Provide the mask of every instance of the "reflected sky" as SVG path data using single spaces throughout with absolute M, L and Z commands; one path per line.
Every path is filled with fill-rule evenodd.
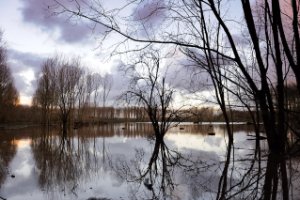
M 151 191 L 140 181 L 135 182 L 133 178 L 140 171 L 145 170 L 152 154 L 155 142 L 150 138 L 152 131 L 150 124 L 140 124 L 127 124 L 105 125 L 97 127 L 85 127 L 71 132 L 69 138 L 65 140 L 59 137 L 58 130 L 53 129 L 46 133 L 40 128 L 30 128 L 19 130 L 14 130 L 9 133 L 0 133 L 3 141 L 16 148 L 11 148 L 11 157 L 7 164 L 6 175 L 1 185 L 0 196 L 12 200 L 31 199 L 35 200 L 42 199 L 87 199 L 91 197 L 113 199 L 142 199 L 153 198 L 154 193 L 158 186 Z M 164 147 L 173 152 L 178 152 L 181 157 L 181 164 L 172 168 L 167 168 L 175 186 L 165 195 L 166 199 L 209 199 L 214 198 L 221 172 L 221 166 L 226 154 L 226 140 L 224 128 L 220 125 L 201 125 L 186 124 L 172 128 L 166 136 Z M 249 154 L 250 150 L 254 148 L 254 141 L 247 140 L 247 135 L 252 132 L 246 128 L 239 127 L 236 131 L 235 144 L 237 153 L 241 156 Z

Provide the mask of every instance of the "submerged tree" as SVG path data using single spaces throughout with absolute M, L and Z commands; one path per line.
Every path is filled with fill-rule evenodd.
M 142 189 L 146 189 L 143 195 L 146 195 L 146 197 L 134 197 L 137 199 L 181 199 L 176 195 L 180 196 L 176 191 L 177 184 L 175 179 L 178 172 L 177 170 L 184 166 L 190 166 L 191 164 L 190 160 L 183 157 L 179 152 L 175 150 L 170 148 L 163 140 L 157 141 L 154 142 L 158 143 L 150 154 L 150 162 L 144 159 L 147 157 L 145 149 L 136 149 L 135 158 L 129 162 L 126 160 L 118 160 L 112 168 L 118 173 L 116 174 L 125 180 L 129 183 L 137 184 L 135 187 L 137 191 L 132 195 L 136 196 L 138 190 Z M 144 162 L 149 162 L 146 166 Z
M 129 89 L 124 95 L 128 103 L 132 103 L 135 105 L 139 105 L 143 107 L 148 115 L 150 121 L 151 121 L 156 139 L 161 141 L 169 129 L 176 119 L 178 110 L 172 107 L 172 103 L 174 96 L 175 90 L 167 83 L 166 76 L 162 71 L 161 63 L 161 59 L 157 51 L 151 51 L 149 52 L 143 53 L 129 66 L 124 69 L 129 76 L 131 81 Z
M 135 59 L 133 61 L 129 66 L 125 66 L 124 70 L 130 78 L 130 87 L 124 95 L 127 103 L 141 106 L 147 114 L 153 128 L 155 144 L 146 169 L 140 172 L 140 174 L 135 177 L 136 181 L 141 182 L 143 181 L 146 187 L 153 192 L 153 198 L 159 196 L 161 190 L 165 196 L 169 187 L 171 192 L 173 187 L 172 176 L 167 167 L 177 164 L 180 157 L 180 153 L 170 150 L 165 144 L 164 137 L 168 130 L 177 123 L 179 108 L 174 108 L 172 103 L 175 93 L 175 89 L 173 89 L 167 79 L 167 69 L 164 73 L 161 64 L 161 58 L 158 51 L 151 50 L 151 51 L 141 53 L 141 55 Z M 158 195 L 152 188 L 153 184 L 160 181 Z M 156 180 L 161 178 L 161 180 Z
M 66 136 L 67 132 L 67 126 L 70 121 L 79 96 L 79 83 L 83 72 L 80 66 L 79 60 L 75 59 L 70 61 L 59 58 L 55 58 L 53 59 L 48 59 L 44 64 L 42 69 L 42 73 L 38 81 L 38 86 L 34 97 L 34 101 L 36 105 L 41 106 L 44 123 L 50 124 L 49 119 L 50 112 L 55 108 L 59 110 L 59 117 L 62 124 L 63 132 L 63 136 Z
M 60 117 L 62 122 L 63 128 L 63 134 L 65 135 L 67 132 L 67 124 L 70 122 L 73 109 L 75 106 L 76 101 L 78 97 L 78 92 L 77 94 L 76 88 L 82 74 L 82 70 L 81 70 L 79 61 L 78 60 L 74 60 L 71 62 L 63 62 L 59 68 L 58 70 L 57 79 L 58 104 L 60 111 Z

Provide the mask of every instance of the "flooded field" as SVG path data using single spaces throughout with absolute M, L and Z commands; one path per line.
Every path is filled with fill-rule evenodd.
M 233 199 L 255 199 L 260 196 L 264 183 L 264 178 L 267 157 L 265 155 L 266 144 L 263 140 L 259 142 L 259 152 L 257 142 L 252 138 L 253 132 L 247 125 L 234 125 L 234 143 L 230 157 L 228 157 L 226 133 L 223 125 L 211 125 L 181 124 L 173 128 L 168 132 L 163 141 L 157 141 L 153 138 L 151 125 L 147 123 L 133 123 L 85 127 L 68 132 L 68 138 L 62 139 L 58 129 L 45 130 L 38 128 L 28 128 L 13 130 L 0 131 L 1 140 L 0 145 L 1 164 L 0 177 L 0 198 L 11 200 L 29 199 L 33 200 L 48 199 L 78 199 L 82 200 L 91 199 L 111 200 L 128 199 L 215 199 L 220 191 L 219 183 L 224 173 L 224 166 L 228 166 L 227 172 L 228 176 L 227 184 L 229 189 L 227 193 L 231 195 Z M 298 164 L 291 164 L 288 173 L 297 173 Z M 298 176 L 294 175 L 294 194 L 296 196 Z

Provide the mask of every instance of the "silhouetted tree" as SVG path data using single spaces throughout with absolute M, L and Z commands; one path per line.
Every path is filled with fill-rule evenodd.
M 42 116 L 42 123 L 46 125 L 50 125 L 51 121 L 51 116 L 52 112 L 57 105 L 56 81 L 55 77 L 56 75 L 56 71 L 58 63 L 58 59 L 57 57 L 55 58 L 50 58 L 45 61 L 42 66 L 42 71 L 40 76 L 38 80 L 38 84 L 33 99 L 33 104 L 41 108 Z
M 19 96 L 18 92 L 15 87 L 13 78 L 9 67 L 7 61 L 7 57 L 5 45 L 2 36 L 3 34 L 0 30 L 0 114 L 1 116 L 0 121 L 5 121 L 8 116 L 5 116 L 11 112 L 12 112 L 12 108 L 16 106 L 17 105 L 19 100 Z
M 124 95 L 128 103 L 133 103 L 142 106 L 145 110 L 152 124 L 155 136 L 158 141 L 163 139 L 164 136 L 173 123 L 173 126 L 176 119 L 176 114 L 178 110 L 172 107 L 173 96 L 175 91 L 166 81 L 166 74 L 161 73 L 162 68 L 160 65 L 160 59 L 158 51 L 151 51 L 149 52 L 143 53 L 133 61 L 134 63 L 128 66 L 124 69 L 130 77 L 131 82 L 130 87 Z
M 50 111 L 50 107 L 59 109 L 59 117 L 62 124 L 63 132 L 63 136 L 66 136 L 68 123 L 70 123 L 73 112 L 81 93 L 81 88 L 80 81 L 83 74 L 83 70 L 81 68 L 79 59 L 73 59 L 70 61 L 59 57 L 53 59 L 49 59 L 45 62 L 43 67 L 41 76 L 39 77 L 37 89 L 35 93 L 34 99 L 34 103 L 41 106 L 45 122 L 49 120 L 48 116 Z
M 73 109 L 75 108 L 76 101 L 78 97 L 78 93 L 76 89 L 77 89 L 78 83 L 82 74 L 82 71 L 80 67 L 80 63 L 79 60 L 72 60 L 71 62 L 69 61 L 62 61 L 59 66 L 57 73 L 56 79 L 57 85 L 56 91 L 58 95 L 58 104 L 60 111 L 60 116 L 63 128 L 63 135 L 66 136 L 67 130 L 67 124 L 70 122 Z

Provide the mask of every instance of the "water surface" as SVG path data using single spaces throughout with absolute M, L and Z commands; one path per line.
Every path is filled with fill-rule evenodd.
M 0 190 L 0 196 L 9 200 L 30 199 L 34 200 L 47 199 L 80 199 L 84 200 L 93 197 L 103 199 L 215 199 L 218 189 L 218 184 L 223 171 L 223 167 L 227 156 L 227 141 L 226 132 L 223 125 L 200 125 L 185 123 L 171 129 L 167 134 L 159 149 L 156 160 L 149 170 L 148 166 L 153 154 L 156 142 L 153 137 L 152 128 L 149 123 L 133 123 L 129 124 L 112 124 L 90 127 L 85 127 L 75 130 L 70 130 L 68 139 L 62 139 L 58 129 L 45 130 L 37 127 L 2 131 L 0 135 L 1 139 L 0 150 L 1 157 Z M 239 182 L 241 175 L 246 173 L 254 153 L 255 141 L 250 139 L 253 132 L 247 125 L 234 125 L 234 155 L 232 164 L 230 181 L 232 185 Z M 241 194 L 249 196 L 254 186 L 250 186 Z M 233 187 L 233 191 L 237 191 L 244 186 Z M 261 141 L 261 149 L 266 148 L 265 143 Z

